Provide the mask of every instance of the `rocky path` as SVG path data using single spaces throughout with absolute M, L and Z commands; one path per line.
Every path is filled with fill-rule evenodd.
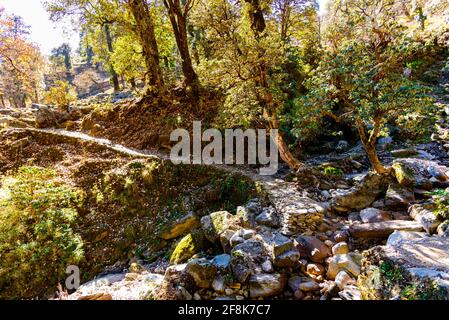
M 308 197 L 299 195 L 297 188 L 297 184 L 293 182 L 288 182 L 282 179 L 271 176 L 264 176 L 260 175 L 254 170 L 226 165 L 211 165 L 215 168 L 233 174 L 237 174 L 245 176 L 262 185 L 283 223 L 283 233 L 288 234 L 292 234 L 308 230 L 315 230 L 318 225 L 322 222 L 327 206 Z M 81 132 L 58 129 L 17 128 L 12 130 L 24 130 L 45 133 L 45 134 L 72 138 L 97 144 L 124 155 L 132 157 L 149 158 L 156 158 L 165 161 L 171 161 L 169 154 L 153 150 L 140 150 L 129 148 L 106 139 L 91 136 Z

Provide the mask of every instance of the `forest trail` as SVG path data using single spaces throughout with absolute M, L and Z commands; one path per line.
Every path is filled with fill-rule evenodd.
M 320 221 L 322 220 L 327 209 L 327 205 L 316 201 L 299 193 L 296 182 L 289 182 L 275 176 L 266 176 L 260 175 L 254 170 L 226 165 L 207 165 L 219 170 L 234 174 L 242 175 L 260 184 L 267 195 L 271 203 L 283 221 L 283 233 L 288 234 L 292 234 L 299 230 L 315 229 Z M 15 128 L 11 130 L 22 131 L 28 131 L 44 133 L 49 135 L 72 138 L 87 142 L 94 143 L 111 150 L 130 157 L 159 159 L 165 161 L 171 161 L 169 154 L 153 150 L 139 150 L 126 147 L 120 144 L 115 143 L 108 139 L 95 137 L 89 135 L 78 131 L 70 131 L 61 129 Z

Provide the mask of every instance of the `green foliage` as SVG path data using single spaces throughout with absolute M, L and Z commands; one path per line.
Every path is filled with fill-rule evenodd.
M 326 166 L 323 170 L 323 172 L 325 175 L 337 177 L 341 177 L 344 173 L 342 169 L 333 167 L 331 166 Z
M 67 266 L 77 264 L 83 259 L 82 240 L 73 230 L 73 226 L 76 221 L 77 209 L 82 197 L 80 192 L 58 180 L 54 170 L 35 167 L 21 167 L 16 174 L 2 179 L 2 187 L 6 192 L 6 196 L 0 198 L 0 297 L 7 298 L 32 298 L 44 294 L 48 288 L 56 285 L 64 280 Z
M 437 189 L 439 190 L 434 191 L 429 194 L 433 196 L 433 200 L 436 206 L 436 208 L 434 212 L 437 217 L 442 221 L 447 220 L 449 219 L 449 191 L 441 189 Z

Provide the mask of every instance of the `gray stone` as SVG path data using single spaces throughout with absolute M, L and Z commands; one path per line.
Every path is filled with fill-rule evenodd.
M 270 208 L 266 208 L 256 217 L 256 221 L 258 224 L 273 228 L 275 228 L 279 226 L 279 219 L 276 210 L 272 207 L 268 207 Z
M 339 293 L 340 298 L 344 300 L 362 300 L 362 296 L 360 290 L 357 286 L 349 285 L 347 286 L 346 286 L 344 290 L 340 292 Z
M 272 273 L 274 270 L 272 263 L 270 260 L 266 260 L 262 265 L 262 270 L 266 273 Z
M 257 275 L 252 275 L 249 281 L 250 295 L 251 298 L 268 297 L 280 294 L 283 290 L 285 286 L 286 280 L 285 282 L 285 277 L 279 274 L 261 274 Z
M 232 250 L 231 257 L 231 264 L 232 270 L 237 279 L 240 283 L 244 283 L 250 275 L 255 274 L 258 268 L 259 269 L 261 264 L 268 259 L 268 255 L 264 247 L 263 243 L 257 240 L 248 240 L 238 245 Z
M 186 267 L 186 271 L 194 280 L 196 285 L 201 288 L 210 288 L 215 277 L 217 273 L 217 267 L 207 260 L 205 259 L 196 259 L 189 262 Z
M 216 277 L 212 283 L 212 288 L 218 293 L 223 293 L 225 290 L 225 280 L 223 276 L 218 276 L 217 279 Z
M 349 148 L 349 144 L 348 142 L 344 140 L 340 140 L 337 144 L 336 149 L 337 152 L 341 153 L 347 151 Z
M 231 256 L 227 254 L 224 254 L 216 256 L 211 260 L 212 264 L 216 266 L 218 269 L 223 270 L 227 270 L 230 266 L 231 260 Z
M 342 212 L 346 211 L 361 210 L 371 205 L 379 195 L 387 190 L 390 177 L 371 173 L 366 175 L 358 185 L 348 190 L 339 191 L 339 194 L 335 194 L 332 203 L 332 208 L 337 208 Z
M 318 283 L 314 281 L 310 280 L 312 281 L 301 282 L 299 285 L 298 289 L 304 292 L 311 292 L 320 290 L 320 287 Z
M 413 205 L 408 209 L 409 214 L 415 221 L 419 222 L 427 233 L 431 234 L 435 233 L 440 223 L 437 218 L 433 211 L 435 210 L 435 206 L 432 202 L 428 204 L 421 204 Z
M 299 290 L 299 286 L 302 281 L 302 278 L 298 276 L 292 276 L 288 281 L 288 285 L 290 289 L 294 292 L 297 292 L 295 291 Z
M 401 242 L 407 240 L 418 239 L 426 237 L 426 233 L 422 232 L 402 231 L 395 231 L 388 237 L 387 244 L 388 245 L 397 245 Z
M 386 193 L 385 200 L 385 204 L 389 209 L 394 210 L 403 210 L 407 209 L 410 204 L 415 201 L 414 192 L 407 188 L 398 184 L 390 184 L 390 185 Z
M 346 286 L 350 284 L 354 284 L 355 281 L 351 277 L 346 271 L 343 270 L 339 272 L 335 278 L 335 282 L 340 289 L 341 290 L 343 290 Z
M 208 240 L 212 242 L 216 242 L 220 239 L 220 235 L 224 232 L 229 229 L 230 225 L 234 222 L 234 216 L 229 213 L 230 212 L 224 211 L 219 212 L 215 212 L 207 216 L 204 216 L 201 220 L 201 225 L 205 235 Z
M 281 268 L 293 267 L 297 264 L 300 258 L 300 253 L 295 250 L 291 250 L 284 253 L 278 256 L 274 259 L 274 263 L 276 267 Z
M 374 208 L 369 208 L 362 210 L 360 213 L 360 217 L 363 223 L 369 223 L 386 221 L 391 220 L 391 217 L 389 213 L 385 211 Z

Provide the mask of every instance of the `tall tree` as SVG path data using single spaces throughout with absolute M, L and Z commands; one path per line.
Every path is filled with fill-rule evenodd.
M 270 129 L 280 129 L 279 119 L 277 114 L 278 110 L 278 107 L 275 103 L 268 81 L 267 61 L 265 59 L 265 49 L 261 46 L 259 41 L 266 29 L 266 24 L 263 7 L 260 0 L 245 0 L 245 2 L 249 4 L 247 13 L 250 20 L 251 26 L 256 42 L 260 46 L 257 48 L 258 54 L 258 63 L 256 72 L 258 85 L 263 89 L 259 99 L 263 107 L 263 115 L 268 124 Z M 288 146 L 284 140 L 282 132 L 279 132 L 276 143 L 281 157 L 292 170 L 298 170 L 302 165 L 293 155 L 290 151 Z
M 160 61 L 158 45 L 156 40 L 154 24 L 150 9 L 145 0 L 127 0 L 127 3 L 134 18 L 135 22 L 134 30 L 139 37 L 142 48 L 142 52 L 145 62 L 147 70 L 148 83 L 150 91 L 154 89 L 158 92 L 163 91 L 164 83 Z
M 198 98 L 199 92 L 199 82 L 198 77 L 193 67 L 191 56 L 189 49 L 187 26 L 187 18 L 194 4 L 195 0 L 187 0 L 182 2 L 179 0 L 163 0 L 164 5 L 167 9 L 169 18 L 172 26 L 178 49 L 180 54 L 183 73 L 184 74 L 185 86 L 191 91 L 190 93 L 193 98 Z

